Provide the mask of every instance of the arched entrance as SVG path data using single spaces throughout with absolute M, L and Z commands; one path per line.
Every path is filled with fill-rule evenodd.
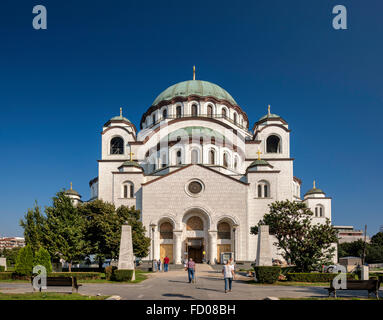
M 210 223 L 209 217 L 206 213 L 199 209 L 194 209 L 189 211 L 184 215 L 183 220 L 184 229 L 183 236 L 183 258 L 187 259 L 191 258 L 197 263 L 207 262 L 208 240 L 207 235 Z
M 159 225 L 160 241 L 160 260 L 163 261 L 166 256 L 169 258 L 170 263 L 174 263 L 173 254 L 174 247 L 173 242 L 173 229 L 174 229 L 173 225 L 170 221 L 166 220 L 162 220 Z

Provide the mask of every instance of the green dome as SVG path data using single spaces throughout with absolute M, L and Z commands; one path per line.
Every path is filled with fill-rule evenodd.
M 187 97 L 193 95 L 204 97 L 214 97 L 214 98 L 227 101 L 234 105 L 237 105 L 236 101 L 233 98 L 228 92 L 219 86 L 210 82 L 199 80 L 190 80 L 175 84 L 169 87 L 165 90 L 154 100 L 153 105 L 156 105 L 162 101 L 166 100 L 170 100 L 176 97 Z
M 71 195 L 80 196 L 80 194 L 76 191 L 72 189 L 69 189 L 63 192 L 67 195 Z
M 310 189 L 310 190 L 306 192 L 305 197 L 306 195 L 315 194 L 325 194 L 325 192 L 318 188 L 314 188 Z
M 142 168 L 138 162 L 134 161 L 133 161 L 127 160 L 129 161 L 125 161 L 122 165 L 123 166 L 134 166 L 142 169 Z
M 125 117 L 121 116 L 117 116 L 112 118 L 111 117 L 111 121 L 116 120 L 121 120 L 119 121 L 123 120 L 129 122 L 131 121 Z
M 254 161 L 249 165 L 249 168 L 255 166 L 261 165 L 262 166 L 269 165 L 269 164 L 266 160 L 258 159 Z
M 280 116 L 276 114 L 266 114 L 266 115 L 260 118 L 259 121 L 263 120 L 267 118 L 280 118 Z

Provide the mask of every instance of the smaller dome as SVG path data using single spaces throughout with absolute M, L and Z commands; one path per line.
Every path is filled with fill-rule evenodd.
M 123 120 L 124 121 L 130 122 L 130 120 L 125 117 L 121 116 L 117 116 L 110 119 L 112 121 L 116 120 L 119 121 Z
M 128 160 L 129 161 L 125 161 L 121 166 L 134 166 L 139 168 L 142 169 L 141 165 L 137 162 L 136 161 L 132 161 Z
M 254 161 L 249 165 L 249 167 L 258 166 L 268 166 L 270 165 L 266 160 L 258 159 Z
M 263 120 L 267 118 L 280 118 L 280 116 L 276 114 L 266 114 L 266 115 L 260 118 L 259 121 Z
M 318 188 L 314 188 L 310 189 L 310 190 L 306 192 L 305 197 L 306 195 L 315 194 L 324 194 L 326 193 L 322 190 Z
M 65 190 L 64 192 L 66 195 L 70 195 L 79 196 L 80 198 L 80 194 L 76 191 L 72 189 L 67 189 L 69 190 Z

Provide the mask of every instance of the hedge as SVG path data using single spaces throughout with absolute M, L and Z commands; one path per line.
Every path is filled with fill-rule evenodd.
M 115 266 L 107 266 L 105 269 L 105 274 L 106 280 L 113 280 L 115 270 L 117 270 L 117 267 Z
M 90 280 L 101 279 L 103 274 L 99 272 L 56 272 L 52 273 L 49 273 L 48 276 L 51 277 L 70 277 L 72 276 L 77 278 L 77 280 Z
M 72 267 L 71 270 L 71 272 L 103 272 L 104 270 L 104 268 L 80 268 Z M 62 272 L 68 272 L 69 270 L 69 268 L 65 267 L 67 268 L 62 268 Z
M 4 272 L 5 270 L 5 266 L 0 266 L 0 272 Z
M 132 278 L 134 270 L 114 270 L 112 280 L 119 281 L 128 281 L 132 280 Z
M 339 274 L 333 273 L 287 273 L 287 281 L 300 282 L 326 282 L 331 281 Z M 355 274 L 352 274 L 348 273 L 347 276 L 348 279 L 355 279 Z
M 278 266 L 255 266 L 254 268 L 256 277 L 259 283 L 266 283 L 271 284 L 276 282 L 281 272 L 281 268 Z

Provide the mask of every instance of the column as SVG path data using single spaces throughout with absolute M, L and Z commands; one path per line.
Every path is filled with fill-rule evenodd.
M 209 256 L 209 260 L 212 265 L 216 263 L 217 255 L 217 231 L 215 230 L 209 230 L 209 251 L 208 249 Z
M 173 235 L 174 251 L 173 249 L 174 263 L 177 264 L 182 264 L 182 240 L 181 242 L 182 231 L 173 231 Z
M 157 260 L 160 258 L 160 248 L 159 233 L 157 228 L 155 228 L 153 236 L 154 241 L 154 245 L 153 250 L 154 259 Z

